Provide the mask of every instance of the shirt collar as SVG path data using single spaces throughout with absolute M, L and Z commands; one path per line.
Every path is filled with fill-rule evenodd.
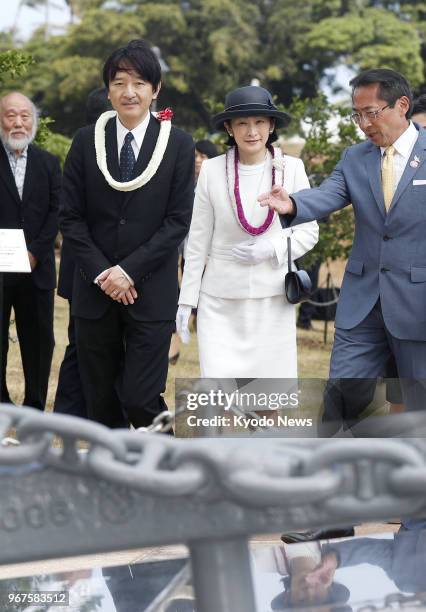
M 140 150 L 150 119 L 151 114 L 149 111 L 146 116 L 141 123 L 131 130 L 128 130 L 121 122 L 117 114 L 116 126 L 117 124 L 117 131 L 118 151 L 120 152 L 122 146 L 124 142 L 124 138 L 129 131 L 133 134 L 135 143 L 136 143 L 138 150 Z
M 16 156 L 14 151 L 12 151 L 2 142 L 4 148 L 9 159 L 11 159 L 14 161 L 21 158 L 26 160 L 28 153 L 28 145 L 22 150 L 19 156 Z
M 411 120 L 408 127 L 393 144 L 396 152 L 400 155 L 405 158 L 409 156 L 418 137 L 419 133 Z M 382 155 L 384 154 L 386 147 L 380 147 Z

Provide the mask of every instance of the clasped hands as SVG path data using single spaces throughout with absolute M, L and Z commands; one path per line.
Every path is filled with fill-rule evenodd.
M 119 266 L 114 266 L 105 270 L 97 277 L 96 281 L 101 290 L 112 299 L 125 305 L 134 304 L 134 300 L 137 298 L 137 291 L 125 275 Z
M 267 206 L 271 209 L 282 215 L 289 214 L 295 214 L 295 206 L 287 191 L 281 185 L 274 185 L 270 192 L 259 195 L 258 200 L 261 206 Z

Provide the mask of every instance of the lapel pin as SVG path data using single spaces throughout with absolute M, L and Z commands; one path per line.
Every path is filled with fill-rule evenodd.
M 410 166 L 413 168 L 417 168 L 419 166 L 420 160 L 417 156 L 414 156 L 414 159 L 410 161 Z

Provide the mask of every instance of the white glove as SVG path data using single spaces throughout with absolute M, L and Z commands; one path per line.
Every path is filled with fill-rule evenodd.
M 187 344 L 190 340 L 189 321 L 192 309 L 192 306 L 186 305 L 179 305 L 177 312 L 176 319 L 176 330 L 181 339 L 183 343 Z
M 235 260 L 246 265 L 256 265 L 275 256 L 275 249 L 273 243 L 267 239 L 261 240 L 254 243 L 250 243 L 244 242 L 237 245 L 232 249 L 232 254 Z

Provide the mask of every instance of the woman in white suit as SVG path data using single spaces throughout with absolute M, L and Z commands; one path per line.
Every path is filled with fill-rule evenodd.
M 204 162 L 198 180 L 177 314 L 177 330 L 184 341 L 189 339 L 188 324 L 191 308 L 198 307 L 197 328 L 201 376 L 219 378 L 295 378 L 297 374 L 297 359 L 295 307 L 287 302 L 284 295 L 284 277 L 287 271 L 287 236 L 291 235 L 293 259 L 300 258 L 318 242 L 318 226 L 315 221 L 299 225 L 293 229 L 283 229 L 276 214 L 266 213 L 257 200 L 259 194 L 270 190 L 272 184 L 282 184 L 291 193 L 310 186 L 302 160 L 284 155 L 270 144 L 277 138 L 275 128 L 288 124 L 290 117 L 276 108 L 268 91 L 260 87 L 248 86 L 233 91 L 226 97 L 225 110 L 213 119 L 216 128 L 228 130 L 230 148 L 226 154 Z

